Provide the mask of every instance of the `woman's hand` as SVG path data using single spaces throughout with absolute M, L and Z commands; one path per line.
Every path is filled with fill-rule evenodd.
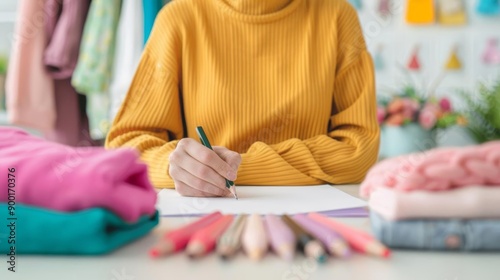
M 225 178 L 232 181 L 236 180 L 238 168 L 241 162 L 241 155 L 225 148 L 214 146 L 213 151 L 194 140 L 189 138 L 184 138 L 179 141 L 174 151 L 170 154 L 169 161 L 169 174 L 174 181 L 176 190 L 183 196 L 201 196 L 206 197 L 233 196 L 226 187 Z

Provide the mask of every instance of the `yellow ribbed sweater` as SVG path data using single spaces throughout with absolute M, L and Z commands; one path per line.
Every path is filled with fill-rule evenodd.
M 158 16 L 129 91 L 114 122 L 106 142 L 107 148 L 134 147 L 141 151 L 142 159 L 148 164 L 150 178 L 156 187 L 174 187 L 173 182 L 168 173 L 168 156 L 175 148 L 178 140 L 184 137 L 197 138 L 195 128 L 198 124 L 203 126 L 212 144 L 226 147 L 242 154 L 242 160 L 236 185 L 309 185 L 327 182 L 337 184 L 360 182 L 367 170 L 377 160 L 379 141 L 379 129 L 375 116 L 375 97 L 373 65 L 365 45 L 356 12 L 345 0 L 176 0 L 165 6 Z

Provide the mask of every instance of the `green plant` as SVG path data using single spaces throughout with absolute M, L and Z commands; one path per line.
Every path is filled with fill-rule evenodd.
M 477 142 L 483 143 L 488 141 L 500 139 L 500 79 L 491 86 L 487 86 L 483 84 L 479 85 L 478 94 L 474 96 L 465 92 L 460 92 L 467 106 L 464 112 L 468 120 L 468 128 Z
M 4 55 L 0 55 L 0 75 L 6 74 L 7 70 L 8 60 L 7 56 Z

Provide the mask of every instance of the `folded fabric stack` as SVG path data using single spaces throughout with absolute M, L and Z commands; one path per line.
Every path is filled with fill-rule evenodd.
M 485 251 L 500 250 L 500 140 L 477 146 L 461 148 L 444 148 L 388 159 L 377 164 L 370 170 L 361 186 L 361 196 L 368 198 L 371 210 L 372 226 L 375 234 L 385 244 L 394 248 L 404 248 L 446 250 Z
M 2 236 L 0 243 L 0 253 L 35 254 L 100 254 L 109 252 L 146 234 L 158 223 L 158 214 L 155 209 L 156 193 L 148 178 L 146 165 L 138 161 L 138 153 L 131 149 L 107 151 L 102 148 L 72 148 L 44 140 L 30 135 L 19 129 L 0 127 L 0 219 L 8 224 L 7 236 Z

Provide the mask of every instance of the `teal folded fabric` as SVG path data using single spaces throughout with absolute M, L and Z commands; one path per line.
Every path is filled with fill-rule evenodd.
M 110 211 L 100 208 L 93 208 L 76 212 L 60 212 L 19 204 L 15 204 L 15 217 L 11 216 L 7 204 L 0 203 L 0 219 L 3 223 L 0 238 L 0 253 L 8 255 L 11 251 L 11 246 L 15 246 L 15 254 L 59 254 L 94 255 L 108 253 L 145 235 L 158 224 L 159 217 L 158 212 L 152 216 L 143 216 L 136 223 L 128 224 Z M 17 220 L 8 219 L 13 217 Z

